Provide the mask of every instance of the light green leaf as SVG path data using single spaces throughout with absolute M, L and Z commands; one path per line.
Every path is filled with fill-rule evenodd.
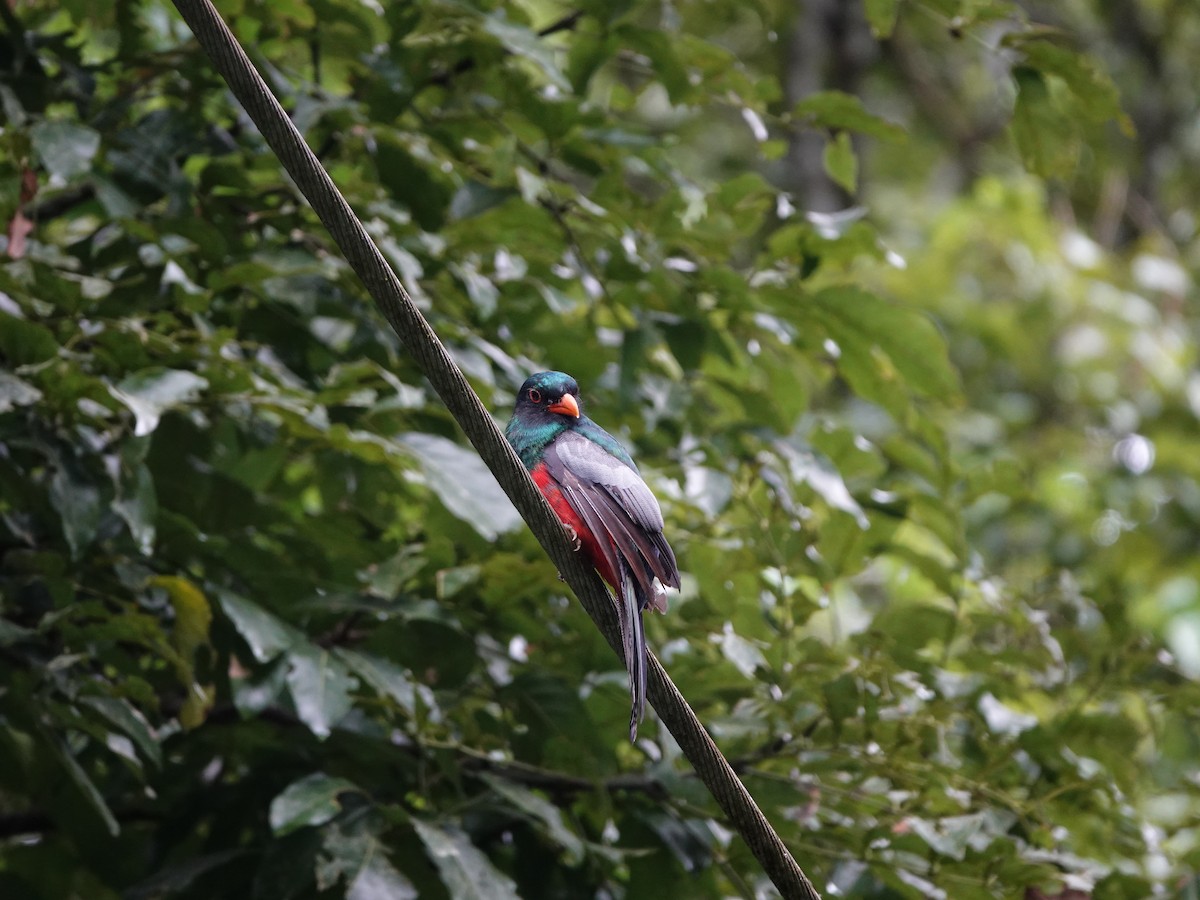
M 1166 627 L 1166 639 L 1180 669 L 1188 677 L 1200 680 L 1200 611 L 1193 610 L 1180 613 L 1171 617 Z
M 171 369 L 150 369 L 127 377 L 116 385 L 109 388 L 110 393 L 128 407 L 135 415 L 135 436 L 149 435 L 157 426 L 162 414 L 168 410 L 193 401 L 201 390 L 209 386 L 206 379 L 191 372 Z
M 823 153 L 823 163 L 826 171 L 835 183 L 851 194 L 857 191 L 858 164 L 850 134 L 845 131 L 839 131 L 826 143 Z
M 895 27 L 899 8 L 899 0 L 865 0 L 865 13 L 873 34 L 878 39 L 885 39 L 890 37 Z
M 819 317 L 838 346 L 842 359 L 862 360 L 876 350 L 884 352 L 903 380 L 903 385 L 915 393 L 933 397 L 952 398 L 959 393 L 958 377 L 950 364 L 945 342 L 933 323 L 921 313 L 888 303 L 873 294 L 854 287 L 824 289 L 811 298 Z M 886 369 L 879 369 L 879 375 L 886 380 L 889 376 Z
M 399 442 L 413 452 L 420 464 L 429 486 L 451 513 L 469 524 L 486 539 L 495 540 L 500 534 L 517 528 L 522 520 L 504 492 L 476 453 L 438 435 L 414 432 L 399 436 Z
M 345 779 L 331 777 L 322 772 L 315 772 L 291 784 L 284 791 L 275 797 L 270 806 L 269 819 L 272 830 L 281 836 L 306 826 L 318 826 L 330 821 L 341 812 L 342 806 L 338 798 L 342 793 L 358 791 L 357 786 Z
M 808 95 L 795 106 L 794 113 L 795 118 L 807 121 L 811 126 L 838 131 L 850 131 L 889 141 L 903 140 L 907 135 L 903 128 L 867 111 L 858 97 L 841 91 L 823 91 Z
M 912 816 L 905 820 L 912 830 L 937 853 L 958 860 L 965 859 L 967 849 L 982 853 L 995 840 L 1004 836 L 1019 818 L 1009 810 L 990 808 L 976 813 L 930 820 Z
M 809 448 L 797 447 L 782 441 L 775 446 L 788 460 L 791 477 L 796 481 L 808 484 L 832 507 L 850 514 L 862 529 L 866 529 L 870 523 L 858 502 L 854 499 L 837 469 L 827 458 Z
M 731 623 L 726 621 L 722 634 L 718 639 L 722 654 L 747 678 L 753 678 L 757 669 L 767 665 L 766 659 L 760 648 L 752 642 L 736 634 Z
M 437 867 L 448 893 L 457 900 L 519 900 L 514 882 L 494 867 L 485 855 L 473 845 L 467 835 L 453 825 L 440 826 L 414 818 L 412 824 L 423 843 L 429 856 Z

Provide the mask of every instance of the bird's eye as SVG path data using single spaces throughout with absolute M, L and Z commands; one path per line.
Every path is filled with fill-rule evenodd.
M 540 404 L 542 401 L 542 394 L 536 389 L 530 389 L 528 392 L 528 396 L 530 401 L 536 404 Z

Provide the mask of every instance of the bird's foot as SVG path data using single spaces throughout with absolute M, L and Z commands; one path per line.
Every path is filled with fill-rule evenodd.
M 572 525 L 564 523 L 563 526 L 572 545 L 574 551 L 578 552 L 581 548 L 581 540 L 576 530 Z

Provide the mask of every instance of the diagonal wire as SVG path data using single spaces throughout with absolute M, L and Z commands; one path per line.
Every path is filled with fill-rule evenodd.
M 554 514 L 486 410 L 322 166 L 306 144 L 237 41 L 208 0 L 172 0 L 200 44 L 344 254 L 389 323 L 574 592 L 616 653 L 621 655 L 621 642 L 614 605 L 598 576 L 572 548 Z M 821 900 L 812 885 L 655 657 L 650 656 L 649 693 L 653 706 L 725 814 L 786 900 Z

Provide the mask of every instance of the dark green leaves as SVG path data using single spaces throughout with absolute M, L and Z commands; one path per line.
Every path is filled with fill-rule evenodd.
M 351 708 L 350 692 L 357 686 L 357 680 L 352 677 L 342 662 L 325 649 L 307 646 L 297 646 L 287 657 L 287 680 L 298 716 L 318 738 L 328 737 L 333 727 Z
M 317 870 L 317 886 L 325 890 L 339 883 L 344 887 L 346 900 L 374 900 L 379 897 L 400 900 L 416 900 L 419 896 L 412 883 L 389 862 L 382 842 L 377 834 L 362 823 L 349 823 L 345 826 L 326 829 L 320 860 Z
M 452 896 L 464 900 L 514 900 L 518 897 L 515 884 L 492 866 L 487 857 L 474 846 L 466 835 L 452 825 L 442 826 L 414 819 L 412 824 L 424 845 L 429 856 L 437 867 L 444 883 Z
M 55 356 L 59 349 L 59 345 L 52 332 L 44 326 L 7 313 L 0 313 L 0 352 L 15 365 L 30 365 L 43 362 Z
M 847 898 L 1062 894 L 1068 884 L 1101 897 L 1171 896 L 1194 883 L 1197 792 L 1196 379 L 1194 69 L 1198 15 L 1188 4 L 1058 3 L 1054 31 L 1012 0 L 844 4 L 777 4 L 586 2 L 581 5 L 290 0 L 221 8 L 490 410 L 502 421 L 529 371 L 561 367 L 579 378 L 589 413 L 629 446 L 657 495 L 685 578 L 667 616 L 646 616 L 648 640 L 815 882 Z M 626 678 L 313 215 L 182 26 L 155 5 L 22 0 L 0 55 L 0 469 L 0 896 L 285 899 L 716 897 L 762 894 L 766 880 L 652 715 L 629 746 Z M 1130 136 L 1108 69 L 1145 134 Z M 829 54 L 798 54 L 799 37 Z
M 97 485 L 74 457 L 67 455 L 60 458 L 50 486 L 49 497 L 61 517 L 61 527 L 73 557 L 79 557 L 95 537 L 103 512 L 101 492 Z
M 33 148 L 48 171 L 53 175 L 65 180 L 69 180 L 89 172 L 94 158 L 100 146 L 100 135 L 92 128 L 68 120 L 54 119 L 40 122 L 31 129 Z
M 272 801 L 270 808 L 270 823 L 273 830 L 281 836 L 303 827 L 324 825 L 338 815 L 343 808 L 339 798 L 342 793 L 357 791 L 356 785 L 344 779 L 332 778 L 318 771 L 290 785 Z
M 310 643 L 300 631 L 284 623 L 252 602 L 226 591 L 221 597 L 221 605 L 258 661 L 266 663 L 283 657 L 286 682 L 297 716 L 318 739 L 328 738 L 334 726 L 351 710 L 351 693 L 359 684 L 344 662 L 329 650 Z

